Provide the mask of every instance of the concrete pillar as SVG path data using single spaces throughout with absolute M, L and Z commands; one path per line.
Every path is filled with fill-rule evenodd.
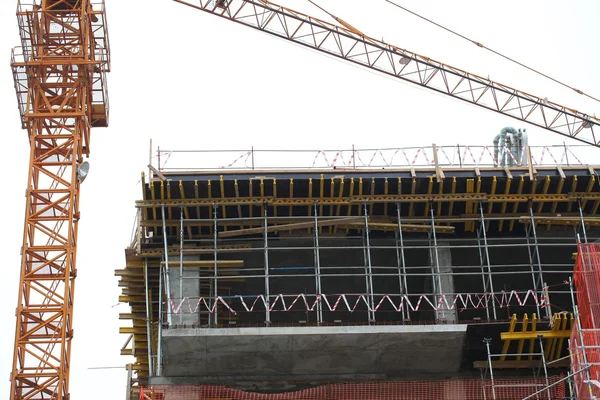
M 201 290 L 200 283 L 207 285 L 208 279 L 201 280 L 197 279 L 200 275 L 200 267 L 190 267 L 188 266 L 183 269 L 183 298 L 187 298 L 184 302 L 180 314 L 172 315 L 172 324 L 185 324 L 189 326 L 200 322 L 200 314 L 203 318 L 202 323 L 207 323 L 207 309 L 202 303 L 195 314 L 190 312 L 190 306 L 193 311 L 196 307 L 199 297 L 203 296 L 207 298 L 207 303 L 209 303 L 208 297 L 212 296 L 206 287 Z M 180 270 L 179 257 L 171 257 L 169 261 L 169 271 L 170 293 L 176 307 L 180 301 Z M 184 256 L 184 261 L 196 261 L 199 257 L 189 256 Z
M 439 268 L 440 277 L 436 277 L 434 287 L 435 287 L 436 301 L 439 301 L 439 295 L 447 295 L 446 299 L 451 306 L 455 291 L 454 287 L 453 276 L 449 275 L 452 271 L 452 260 L 449 242 L 437 240 L 437 255 L 435 247 L 430 250 L 430 262 L 435 273 Z M 450 324 L 458 322 L 457 309 L 448 310 L 445 303 L 441 305 L 441 309 L 436 311 L 436 320 L 441 322 Z M 436 267 L 436 261 L 438 264 Z

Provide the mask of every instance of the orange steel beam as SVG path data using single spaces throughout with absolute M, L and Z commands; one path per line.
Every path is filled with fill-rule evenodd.
M 368 36 L 335 16 L 336 21 L 343 26 L 330 23 L 276 4 L 267 0 L 174 0 L 174 1 L 247 26 L 295 43 L 429 89 L 478 106 L 580 141 L 600 148 L 600 118 L 578 111 L 482 77 Z
M 80 183 L 77 169 L 89 152 L 90 128 L 108 126 L 108 106 L 105 77 L 109 69 L 109 50 L 103 1 L 75 0 L 38 0 L 25 4 L 18 2 L 17 14 L 22 45 L 13 50 L 11 63 L 23 129 L 27 129 L 30 142 L 30 160 L 20 282 L 11 383 L 10 399 L 69 399 L 69 379 L 71 344 L 73 329 L 74 284 L 77 273 L 76 257 Z

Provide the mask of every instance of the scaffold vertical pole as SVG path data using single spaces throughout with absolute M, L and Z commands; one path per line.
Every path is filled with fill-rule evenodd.
M 490 379 L 492 395 L 492 400 L 496 400 L 496 396 L 494 382 L 493 370 L 491 356 L 490 345 L 491 339 L 489 338 L 484 338 L 484 341 L 486 345 L 487 357 L 488 362 L 488 366 L 490 373 Z
M 366 201 L 363 205 L 364 215 L 364 236 L 365 246 L 366 246 L 364 251 L 367 270 L 367 293 L 369 300 L 369 322 L 375 322 L 375 304 L 374 299 L 373 278 L 372 274 L 371 251 L 369 233 L 369 228 L 368 221 L 369 215 Z
M 581 348 L 581 354 L 583 359 L 586 377 L 586 381 L 590 398 L 593 399 L 592 379 L 590 371 L 590 365 L 588 362 L 583 333 L 579 309 L 577 305 L 575 299 L 573 278 L 569 277 L 570 294 L 574 311 L 575 321 L 578 336 Z
M 159 286 L 158 290 L 159 296 L 158 310 L 159 316 L 157 338 L 157 376 L 162 376 L 162 333 L 164 317 L 163 314 L 163 272 L 162 272 L 164 268 L 162 264 L 159 264 Z
M 536 226 L 532 207 L 530 203 L 529 210 L 530 217 L 529 226 L 526 230 L 526 238 L 530 263 L 530 266 L 532 278 L 533 289 L 537 298 L 540 288 L 543 289 L 543 285 L 544 279 L 543 279 L 541 262 L 539 250 L 539 245 L 537 237 Z M 539 303 L 536 306 L 537 315 L 541 315 Z M 532 250 L 531 235 L 533 236 L 533 248 Z
M 407 282 L 406 265 L 402 227 L 400 203 L 396 203 L 397 213 L 397 223 L 398 227 L 396 234 L 396 252 L 398 267 L 399 282 L 400 288 L 401 301 L 403 300 L 403 296 L 408 296 L 408 291 Z M 402 315 L 403 320 L 410 319 L 410 314 L 407 302 L 403 302 Z
M 433 255 L 432 260 L 434 264 L 432 270 L 433 274 L 432 275 L 434 289 L 433 292 L 435 297 L 440 296 L 441 299 L 444 294 L 441 279 L 441 272 L 439 262 L 439 258 L 437 238 L 435 226 L 435 221 L 433 203 L 430 207 L 431 231 L 431 235 L 433 239 Z M 430 255 L 432 251 L 430 246 Z M 446 304 L 442 304 L 442 308 L 443 306 Z
M 270 293 L 269 270 L 269 264 L 268 241 L 268 208 L 266 204 L 264 204 L 263 210 L 264 238 L 264 280 L 266 301 L 265 312 L 265 321 L 268 326 L 271 322 L 270 309 Z
M 180 301 L 183 301 L 184 295 L 183 284 L 184 280 L 183 263 L 183 242 L 184 238 L 183 231 L 183 223 L 184 215 L 183 208 L 184 207 L 180 206 L 180 220 L 179 239 L 180 243 L 179 260 L 179 297 Z M 183 314 L 181 311 L 179 317 L 179 323 L 183 325 Z
M 214 323 L 216 327 L 218 323 L 218 300 L 217 302 L 218 294 L 218 266 L 217 255 L 218 239 L 218 204 L 213 204 L 213 257 L 214 261 L 213 268 L 213 286 L 214 308 Z
M 483 210 L 483 204 L 480 200 L 479 204 L 480 214 L 481 236 L 483 236 L 484 251 L 487 270 L 487 281 L 484 285 L 484 293 L 494 293 L 493 278 L 491 267 L 488 242 L 486 230 L 485 221 Z M 493 319 L 496 320 L 497 318 L 495 302 L 492 297 L 492 309 Z M 487 311 L 490 308 L 486 308 L 489 320 L 489 311 Z M 480 248 L 481 253 L 481 245 Z M 483 273 L 483 267 L 482 270 Z
M 538 339 L 540 346 L 541 362 L 544 372 L 544 376 L 546 384 L 546 393 L 547 391 L 548 400 L 552 400 L 550 391 L 549 386 L 550 385 L 548 377 L 548 372 L 546 362 L 545 352 L 543 344 L 543 337 L 542 335 L 538 335 Z
M 317 323 L 323 323 L 322 307 L 322 303 L 320 300 L 320 296 L 322 295 L 321 282 L 320 254 L 319 243 L 318 220 L 318 211 L 316 203 L 313 203 L 314 217 L 314 231 L 313 236 L 314 244 L 314 248 L 315 276 L 315 282 L 317 305 Z
M 582 231 L 584 239 L 584 243 L 588 243 L 587 232 L 586 233 L 585 221 L 583 215 L 583 213 L 581 201 L 582 200 L 578 199 L 578 204 L 579 214 L 581 226 Z
M 145 297 L 146 318 L 147 336 L 148 358 L 149 372 L 149 376 L 153 376 L 154 369 L 153 366 L 153 360 L 152 347 L 153 343 L 152 338 L 151 324 L 150 301 L 151 303 L 149 288 L 149 279 L 148 264 L 148 260 L 146 257 L 144 260 L 144 275 Z
M 164 253 L 165 267 L 163 270 L 165 274 L 164 284 L 167 301 L 171 301 L 170 282 L 170 278 L 169 259 L 168 250 L 167 233 L 165 211 L 165 207 L 163 204 L 161 207 L 162 217 L 163 235 Z M 170 326 L 172 322 L 171 313 L 167 311 L 167 321 Z

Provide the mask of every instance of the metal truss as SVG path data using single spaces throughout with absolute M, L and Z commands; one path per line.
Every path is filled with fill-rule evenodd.
M 600 128 L 600 119 L 530 94 L 518 90 L 417 54 L 396 46 L 366 36 L 355 28 L 338 19 L 344 27 L 332 24 L 264 0 L 173 0 L 175 1 L 319 51 L 461 100 L 595 146 L 600 146 L 600 138 L 595 134 Z
M 89 0 L 46 0 L 40 4 L 18 4 L 18 15 L 22 46 L 13 51 L 12 66 L 23 125 L 27 129 L 30 142 L 30 161 L 18 307 L 16 313 L 15 347 L 11 377 L 11 399 L 68 399 L 71 341 L 73 334 L 73 314 L 74 284 L 77 273 L 76 264 L 77 234 L 79 215 L 79 188 L 78 169 L 89 150 L 90 127 L 107 125 L 107 108 L 104 76 L 108 69 L 108 53 L 102 1 L 92 4 Z

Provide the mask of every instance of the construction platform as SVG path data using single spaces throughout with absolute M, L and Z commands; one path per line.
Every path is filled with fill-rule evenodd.
M 126 252 L 126 268 L 115 271 L 123 291 L 120 301 L 129 303 L 133 312 L 121 316 L 133 324 L 120 330 L 131 337 L 121 353 L 135 355 L 139 383 L 222 384 L 257 390 L 285 390 L 325 381 L 406 379 L 444 373 L 449 377 L 474 376 L 489 353 L 504 354 L 493 365 L 519 375 L 541 361 L 539 355 L 544 352 L 556 369 L 565 368 L 566 341 L 562 340 L 570 326 L 555 323 L 556 313 L 573 310 L 567 280 L 572 274 L 577 242 L 598 239 L 600 195 L 594 166 L 570 166 L 350 169 L 155 171 L 147 180 L 143 175 L 143 196 L 136 204 L 138 214 L 135 236 Z M 488 349 L 482 339 L 493 338 Z

